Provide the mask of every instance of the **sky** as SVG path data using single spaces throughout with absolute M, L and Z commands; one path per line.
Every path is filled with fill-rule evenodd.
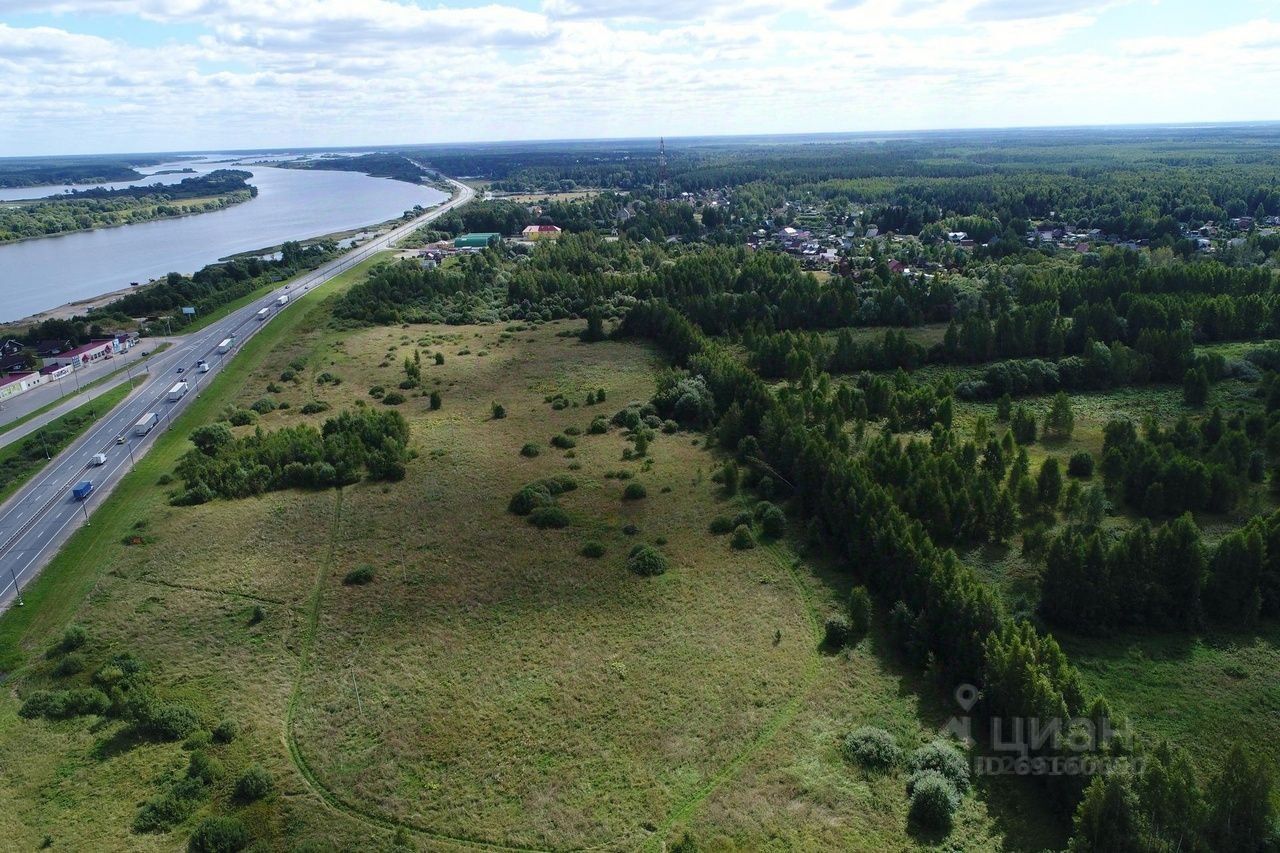
M 363 146 L 440 142 L 1158 123 L 1280 120 L 1280 4 L 1274 0 L 602 0 L 0 0 L 0 156 L 289 147 Z

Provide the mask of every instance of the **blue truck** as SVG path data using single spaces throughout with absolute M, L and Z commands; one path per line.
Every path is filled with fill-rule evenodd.
M 74 499 L 78 501 L 83 501 L 92 493 L 94 486 L 92 481 L 82 481 L 73 487 L 72 492 Z

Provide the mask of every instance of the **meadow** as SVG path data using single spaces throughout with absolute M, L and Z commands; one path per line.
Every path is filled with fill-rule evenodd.
M 953 711 L 895 660 L 878 633 L 840 654 L 820 650 L 821 624 L 846 599 L 849 583 L 789 539 L 739 551 L 707 531 L 712 520 L 747 506 L 711 480 L 718 459 L 695 433 L 660 434 L 639 458 L 617 429 L 590 435 L 589 422 L 652 394 L 661 359 L 640 343 L 579 343 L 573 320 L 536 326 L 418 326 L 336 331 L 322 303 L 281 317 L 272 333 L 254 339 L 30 591 L 26 611 L 0 620 L 8 687 L 0 704 L 0 831 L 24 849 L 50 842 L 65 849 L 173 850 L 209 814 L 236 816 L 263 849 L 657 849 L 687 833 L 706 849 L 830 849 L 862 846 L 1035 849 L 1061 844 L 1062 831 L 1018 791 L 967 796 L 949 840 L 908 833 L 903 776 L 867 774 L 842 760 L 839 739 L 859 724 L 883 726 L 907 749 L 927 741 Z M 409 420 L 415 457 L 403 482 L 286 492 L 184 508 L 170 505 L 171 473 L 191 428 L 246 408 L 261 412 L 239 432 L 321 422 L 343 408 L 393 405 Z M 37 688 L 86 683 L 98 666 L 125 651 L 142 661 L 158 696 L 193 709 L 201 729 L 179 742 L 157 742 L 108 717 L 47 721 L 20 718 L 16 709 Z M 195 752 L 214 758 L 222 769 L 192 809 L 163 832 L 132 831 L 141 805 L 179 784 Z M 527 482 L 565 473 L 578 484 L 556 500 L 570 522 L 562 529 L 537 529 L 506 510 L 509 497 Z M 52 648 L 70 622 L 86 631 L 83 673 L 59 674 Z M 656 578 L 629 572 L 627 554 L 640 542 L 661 550 L 672 568 Z M 267 771 L 273 793 L 249 803 L 236 794 L 236 780 L 253 764 Z M 225 744 L 199 732 L 233 720 L 239 735 Z M 420 366 L 420 384 L 404 390 L 406 358 Z M 646 497 L 624 500 L 624 488 L 639 483 Z M 349 287 L 351 275 L 307 301 Z M 603 555 L 583 555 L 590 540 Z

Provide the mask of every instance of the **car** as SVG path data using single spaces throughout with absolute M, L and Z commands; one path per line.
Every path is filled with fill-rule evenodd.
M 184 372 L 185 368 L 180 366 L 181 367 L 178 367 L 176 373 L 181 374 Z
M 126 440 L 124 435 L 118 435 L 115 442 L 118 445 L 123 445 Z
M 145 357 L 150 355 L 150 351 L 142 351 L 141 356 Z

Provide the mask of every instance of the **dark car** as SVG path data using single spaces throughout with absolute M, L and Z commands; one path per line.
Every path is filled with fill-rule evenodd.
M 185 369 L 184 367 L 178 367 L 176 372 L 179 374 L 183 373 Z

